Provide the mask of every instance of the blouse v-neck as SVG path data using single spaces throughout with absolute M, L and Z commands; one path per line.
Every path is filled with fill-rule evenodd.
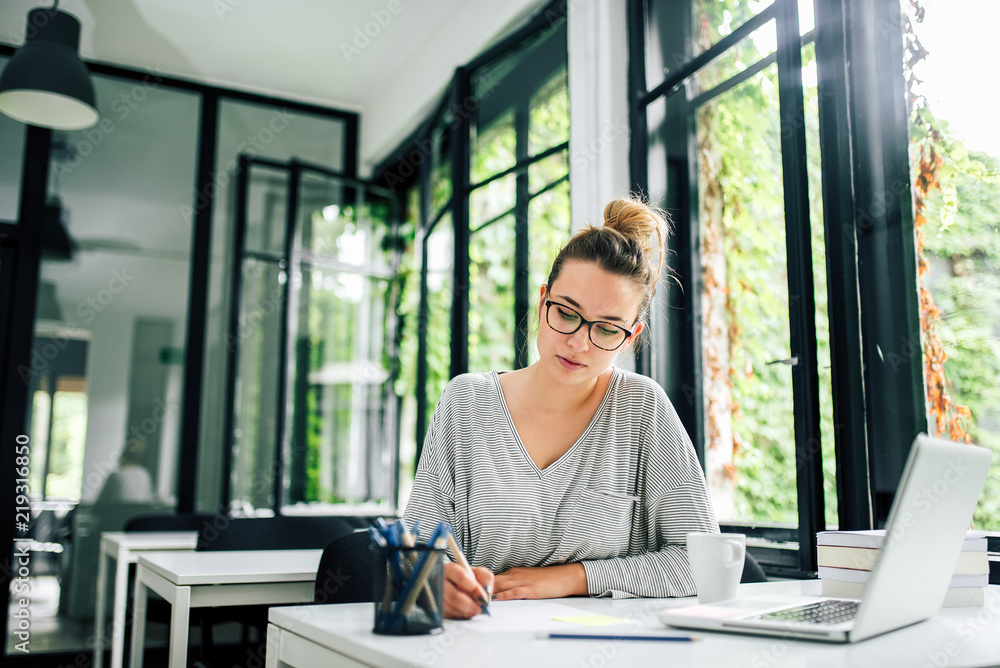
M 602 415 L 611 395 L 612 388 L 617 381 L 621 372 L 617 367 L 612 367 L 612 375 L 608 382 L 603 398 L 584 430 L 571 446 L 561 456 L 544 468 L 539 467 L 533 459 L 525 446 L 515 425 L 504 395 L 499 378 L 501 372 L 494 370 L 491 374 L 501 407 L 511 433 L 512 434 L 520 452 L 528 465 L 533 468 L 539 477 L 544 476 L 548 471 L 556 469 L 563 462 L 570 458 L 587 436 Z

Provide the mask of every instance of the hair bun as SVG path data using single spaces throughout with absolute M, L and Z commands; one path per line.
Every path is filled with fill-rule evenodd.
M 604 209 L 604 227 L 617 232 L 627 239 L 634 241 L 646 255 L 651 267 L 655 267 L 655 276 L 659 278 L 662 268 L 664 246 L 668 231 L 668 219 L 666 213 L 644 202 L 636 196 L 611 200 Z

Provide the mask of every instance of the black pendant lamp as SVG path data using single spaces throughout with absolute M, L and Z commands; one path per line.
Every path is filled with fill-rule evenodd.
M 25 43 L 9 62 L 0 77 L 0 112 L 19 121 L 32 125 L 63 130 L 77 130 L 94 125 L 99 119 L 93 86 L 87 69 L 79 57 L 80 23 L 76 17 L 58 10 L 56 6 L 31 10 L 28 15 Z

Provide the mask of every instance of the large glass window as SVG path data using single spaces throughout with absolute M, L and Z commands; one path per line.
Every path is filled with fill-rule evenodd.
M 209 206 L 209 196 L 213 196 L 212 227 L 213 235 L 203 377 L 201 440 L 208 443 L 231 439 L 253 445 L 254 455 L 241 448 L 232 469 L 225 471 L 225 448 L 203 448 L 199 449 L 198 507 L 208 512 L 229 506 L 232 499 L 223 499 L 220 481 L 228 477 L 234 492 L 240 486 L 239 498 L 253 498 L 250 508 L 270 508 L 274 497 L 274 463 L 277 444 L 274 423 L 278 368 L 256 355 L 266 355 L 263 348 L 251 355 L 250 346 L 276 341 L 280 331 L 283 273 L 276 267 L 284 250 L 288 200 L 287 171 L 258 164 L 251 172 L 247 198 L 246 251 L 257 254 L 253 262 L 242 267 L 246 282 L 245 302 L 243 317 L 254 320 L 248 327 L 244 322 L 243 333 L 254 332 L 254 336 L 241 336 L 238 343 L 246 347 L 239 363 L 242 381 L 260 389 L 236 393 L 244 423 L 233 425 L 237 432 L 225 434 L 227 364 L 232 343 L 227 337 L 232 280 L 231 266 L 234 223 L 237 212 L 237 171 L 240 157 L 285 163 L 293 158 L 335 171 L 343 171 L 346 134 L 345 121 L 278 104 L 260 104 L 226 99 L 220 100 L 216 160 L 211 186 L 196 198 L 195 206 Z M 275 353 L 268 347 L 267 357 Z
M 758 521 L 796 525 L 794 410 L 791 377 L 788 278 L 786 263 L 776 66 L 771 66 L 749 80 L 697 109 L 698 146 L 699 230 L 701 261 L 702 338 L 706 411 L 706 466 L 718 518 L 726 522 Z
M 963 6 L 963 13 L 938 0 L 923 0 L 919 16 L 906 2 L 905 29 L 910 121 L 911 160 L 917 241 L 923 358 L 929 428 L 932 432 L 954 440 L 976 443 L 1000 452 L 1000 221 L 1000 137 L 994 117 L 973 93 L 982 85 L 973 63 L 996 62 L 989 26 L 1000 14 L 1000 7 L 985 1 Z M 976 528 L 1000 532 L 1000 457 L 996 457 L 974 518 Z
M 653 91 L 642 98 L 648 129 L 648 190 L 674 217 L 677 235 L 670 241 L 673 276 L 653 307 L 654 320 L 651 373 L 668 389 L 703 458 L 712 498 L 721 523 L 794 530 L 768 534 L 771 539 L 792 540 L 837 523 L 837 515 L 824 235 L 821 201 L 815 54 L 810 38 L 796 39 L 812 27 L 811 5 L 797 15 L 767 3 L 696 0 L 691 3 L 649 3 L 647 17 L 645 74 Z M 809 507 L 800 507 L 803 476 L 813 476 L 824 489 L 824 523 L 813 527 Z M 789 153 L 802 154 L 805 174 L 786 168 Z M 780 92 L 794 80 L 801 107 Z M 809 473 L 803 463 L 821 458 L 821 472 Z M 701 60 L 680 56 L 686 43 Z M 783 76 L 781 67 L 800 67 L 797 76 Z M 819 404 L 818 415 L 806 407 Z
M 569 101 L 567 75 L 566 27 L 563 21 L 545 21 L 526 28 L 519 42 L 508 51 L 474 61 L 454 79 L 448 94 L 426 124 L 427 131 L 410 138 L 379 171 L 390 187 L 416 173 L 401 197 L 414 230 L 413 263 L 407 272 L 399 315 L 402 321 L 400 392 L 402 404 L 400 505 L 405 503 L 415 463 L 426 429 L 444 387 L 454 373 L 519 368 L 531 362 L 535 354 L 530 343 L 539 286 L 543 284 L 557 249 L 569 236 Z M 468 90 L 468 99 L 457 99 L 458 91 Z M 468 163 L 467 174 L 454 166 Z
M 469 371 L 525 367 L 535 354 L 529 335 L 537 305 L 537 294 L 560 244 L 569 237 L 568 154 L 569 116 L 565 25 L 549 29 L 521 46 L 518 50 L 480 68 L 472 75 L 472 89 L 477 92 L 478 104 L 471 125 L 471 190 L 469 202 Z
M 226 403 L 232 402 L 228 502 L 234 513 L 315 512 L 332 505 L 387 504 L 391 509 L 395 488 L 395 398 L 392 393 L 395 338 L 389 313 L 395 311 L 395 244 L 387 243 L 393 230 L 390 200 L 357 182 L 293 161 L 285 165 L 245 159 L 238 176 L 240 198 L 236 228 L 239 275 L 232 280 L 240 304 L 226 336 L 234 369 L 228 383 Z
M 393 291 L 396 249 L 385 242 L 394 232 L 390 202 L 384 195 L 344 185 L 336 178 L 304 172 L 299 197 L 302 251 L 296 297 L 294 368 L 291 392 L 293 406 L 285 504 L 307 505 L 374 503 L 392 508 L 395 476 L 396 403 L 391 380 L 395 357 L 392 313 L 398 293 Z

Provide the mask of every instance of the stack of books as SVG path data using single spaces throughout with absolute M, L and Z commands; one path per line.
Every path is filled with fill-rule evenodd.
M 825 531 L 817 533 L 818 569 L 823 595 L 827 596 L 858 599 L 862 598 L 880 547 L 885 538 L 885 530 L 867 530 L 863 531 Z M 989 566 L 986 537 L 982 534 L 971 532 L 967 535 L 942 607 L 983 606 L 989 576 Z

